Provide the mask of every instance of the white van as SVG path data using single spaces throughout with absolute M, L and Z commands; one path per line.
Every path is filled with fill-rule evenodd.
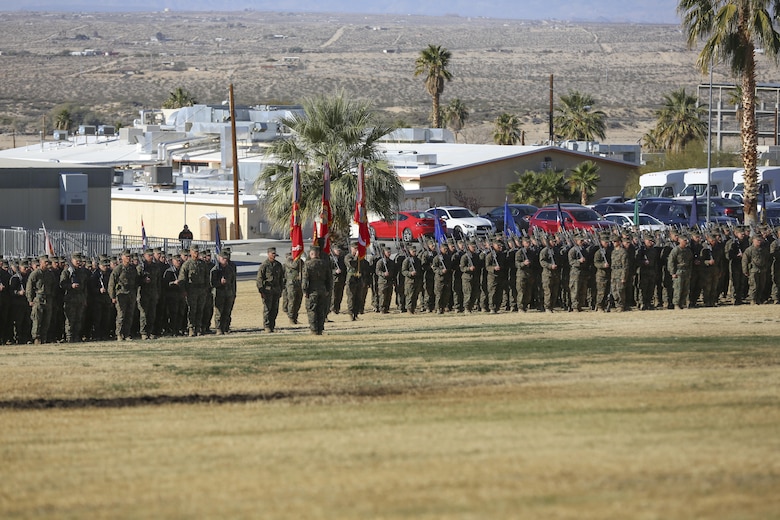
M 706 191 L 708 175 L 710 179 L 710 197 L 722 197 L 724 193 L 733 191 L 734 181 L 734 175 L 740 168 L 719 167 L 717 168 L 711 168 L 709 174 L 707 168 L 700 168 L 688 170 L 684 176 L 685 187 L 679 192 L 679 197 L 687 199 L 692 199 L 694 194 L 700 199 L 706 196 Z
M 763 192 L 768 203 L 780 196 L 780 167 L 772 166 L 767 167 L 761 167 L 757 168 L 757 180 L 759 187 L 759 204 L 761 201 L 761 195 Z M 744 192 L 744 169 L 740 169 L 733 174 L 733 181 L 735 185 L 732 191 L 739 192 Z
M 647 173 L 640 176 L 639 183 L 641 188 L 635 198 L 646 198 L 657 197 L 674 198 L 684 187 L 684 175 L 687 170 L 667 170 L 662 171 Z

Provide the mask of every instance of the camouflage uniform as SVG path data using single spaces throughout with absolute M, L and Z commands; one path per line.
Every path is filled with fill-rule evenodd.
M 416 255 L 416 246 L 412 245 L 408 247 L 409 255 L 403 262 L 401 269 L 401 273 L 404 279 L 404 290 L 406 297 L 406 301 L 407 309 L 410 314 L 414 314 L 416 310 L 419 297 L 419 293 L 422 286 L 422 280 L 423 274 L 420 260 Z
M 375 273 L 377 278 L 378 302 L 379 310 L 383 313 L 388 313 L 391 301 L 396 278 L 395 264 L 390 257 L 391 251 L 388 247 L 382 250 L 382 255 L 377 261 L 375 267 Z
M 629 303 L 627 294 L 629 291 L 628 278 L 630 270 L 630 253 L 624 242 L 619 239 L 613 240 L 613 249 L 611 253 L 611 259 L 610 263 L 611 271 L 610 285 L 611 293 L 615 301 L 615 311 L 620 312 L 629 309 Z
M 452 287 L 452 280 L 453 266 L 451 256 L 446 246 L 442 244 L 440 253 L 434 257 L 431 266 L 434 276 L 435 309 L 440 314 L 444 313 L 449 306 Z
M 291 323 L 298 324 L 298 317 L 303 299 L 302 281 L 304 262 L 303 255 L 294 261 L 291 256 L 284 262 L 284 270 L 285 286 L 284 291 L 286 306 L 287 307 L 283 309 Z
M 279 300 L 284 289 L 285 285 L 285 281 L 284 268 L 281 263 L 275 260 L 276 248 L 269 248 L 268 253 L 268 257 L 259 267 L 256 280 L 256 286 L 261 295 L 264 304 L 263 317 L 263 324 L 266 332 L 274 332 L 279 309 Z
M 637 248 L 636 255 L 636 262 L 638 269 L 640 301 L 642 310 L 648 310 L 654 308 L 653 300 L 656 292 L 656 283 L 658 270 L 660 259 L 661 249 L 655 246 L 653 237 L 649 235 L 644 238 L 645 241 Z M 648 245 L 647 241 L 651 241 Z
M 235 267 L 230 263 L 230 254 L 224 251 L 221 251 L 217 263 L 212 269 L 210 273 L 210 282 L 211 286 L 214 290 L 214 315 L 216 334 L 220 335 L 228 333 L 230 327 L 232 311 L 236 297 L 237 284 Z
M 155 263 L 152 258 L 153 250 L 147 250 L 144 254 L 144 258 L 140 261 L 138 266 L 139 282 L 139 288 L 137 300 L 140 321 L 139 322 L 140 331 L 142 339 L 155 338 L 154 327 L 156 320 L 156 313 L 160 297 L 162 276 L 160 269 L 160 264 Z
M 187 300 L 187 310 L 188 332 L 190 336 L 196 336 L 204 332 L 203 319 L 207 293 L 210 289 L 210 274 L 211 264 L 198 258 L 199 251 L 194 245 L 191 250 L 191 256 L 182 266 L 179 272 L 179 282 L 183 287 Z
M 32 325 L 31 334 L 35 344 L 46 343 L 53 313 L 54 301 L 54 295 L 58 287 L 57 275 L 52 271 L 48 258 L 42 258 L 40 267 L 33 271 L 28 278 L 26 287 L 27 299 L 32 309 L 31 315 Z
M 62 271 L 59 281 L 60 288 L 64 291 L 63 308 L 66 320 L 65 324 L 66 340 L 69 342 L 76 342 L 81 341 L 85 314 L 87 306 L 87 292 L 89 276 L 88 271 L 79 265 L 80 256 L 73 256 L 73 262 L 77 265 L 72 265 Z
M 470 242 L 468 246 L 468 250 L 461 256 L 460 261 L 461 280 L 463 292 L 464 307 L 467 312 L 473 312 L 477 307 L 480 294 L 480 283 L 484 269 L 484 263 L 482 257 L 477 251 L 475 242 Z
M 591 264 L 585 251 L 583 239 L 575 236 L 574 241 L 575 245 L 568 250 L 568 261 L 570 269 L 569 276 L 571 303 L 572 310 L 579 312 L 587 305 L 588 274 Z
M 771 258 L 768 248 L 763 246 L 763 239 L 759 237 L 755 237 L 752 244 L 744 252 L 742 258 L 742 270 L 748 281 L 748 301 L 753 304 L 759 304 L 763 303 L 762 291 L 766 285 L 771 265 Z
M 680 237 L 678 245 L 670 252 L 667 264 L 668 270 L 673 280 L 673 304 L 679 309 L 687 307 L 687 301 L 690 291 L 690 280 L 693 263 L 693 255 L 688 245 L 687 237 Z
M 611 247 L 609 235 L 603 235 L 599 238 L 600 246 L 594 255 L 594 265 L 596 269 L 595 279 L 596 289 L 596 296 L 595 307 L 597 311 L 607 311 L 610 305 L 611 258 Z
M 330 295 L 333 280 L 328 261 L 319 257 L 320 251 L 318 247 L 312 247 L 303 269 L 302 288 L 306 298 L 306 304 L 309 326 L 312 333 L 318 335 L 322 334 L 328 311 L 330 307 Z
M 487 283 L 489 303 L 489 310 L 494 313 L 498 313 L 502 305 L 508 279 L 509 266 L 507 254 L 503 250 L 503 244 L 498 240 L 494 240 L 492 250 L 484 254 L 485 269 L 487 273 Z
M 136 305 L 138 278 L 138 274 L 137 267 L 130 263 L 129 251 L 125 251 L 123 254 L 122 264 L 118 265 L 112 272 L 109 279 L 108 293 L 116 307 L 117 312 L 116 323 L 116 339 L 119 340 L 131 339 L 131 333 Z
M 105 340 L 110 337 L 114 328 L 112 325 L 112 307 L 111 298 L 108 292 L 108 288 L 111 274 L 109 259 L 103 259 L 101 263 L 100 267 L 92 274 L 88 282 L 88 288 L 89 300 L 88 309 L 91 315 L 92 322 L 91 338 L 98 340 Z
M 556 246 L 554 238 L 550 237 L 548 240 L 548 245 L 541 250 L 540 255 L 540 263 L 542 267 L 542 284 L 544 296 L 544 300 L 543 304 L 548 312 L 553 312 L 554 307 L 557 305 L 557 301 L 560 291 L 560 270 L 559 266 L 564 262 L 563 258 Z
M 525 313 L 531 302 L 534 286 L 536 282 L 535 277 L 534 261 L 538 262 L 535 253 L 530 246 L 530 239 L 523 238 L 522 247 L 515 252 L 516 280 L 517 301 L 519 310 Z

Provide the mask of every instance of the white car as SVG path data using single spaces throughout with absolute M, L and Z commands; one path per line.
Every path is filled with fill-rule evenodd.
M 446 222 L 446 233 L 456 238 L 472 236 L 486 236 L 495 233 L 495 226 L 490 220 L 480 217 L 467 208 L 454 206 L 439 206 L 425 211 L 433 215 L 437 215 Z
M 662 222 L 656 218 L 648 214 L 643 213 L 639 213 L 639 229 L 642 231 L 651 231 L 664 230 L 667 226 Z M 604 215 L 604 219 L 608 220 L 617 224 L 622 227 L 635 227 L 634 214 L 630 212 L 621 212 L 619 213 L 609 213 Z

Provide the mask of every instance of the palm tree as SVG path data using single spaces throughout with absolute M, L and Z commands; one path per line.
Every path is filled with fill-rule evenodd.
M 561 95 L 560 104 L 555 110 L 557 114 L 554 118 L 554 123 L 557 136 L 566 140 L 570 139 L 580 141 L 593 141 L 597 138 L 605 139 L 606 123 L 605 125 L 606 114 L 599 110 L 592 110 L 596 102 L 592 96 L 574 91 L 570 91 L 569 95 Z
M 55 117 L 55 125 L 56 129 L 61 130 L 69 130 L 73 124 L 73 118 L 71 112 L 66 108 L 64 108 L 58 112 Z
M 432 123 L 434 128 L 441 128 L 440 96 L 444 89 L 444 85 L 445 81 L 451 81 L 452 75 L 448 68 L 451 57 L 451 52 L 440 46 L 431 44 L 427 48 L 422 50 L 416 61 L 414 76 L 424 75 L 426 91 L 431 95 L 433 104 L 432 109 Z
M 366 209 L 387 217 L 395 210 L 403 189 L 396 173 L 381 157 L 376 145 L 378 139 L 395 129 L 378 123 L 369 103 L 349 100 L 341 92 L 333 97 L 320 97 L 303 102 L 304 115 L 296 114 L 280 119 L 280 123 L 290 129 L 293 137 L 273 142 L 266 153 L 273 163 L 266 166 L 256 182 L 256 191 L 265 193 L 267 215 L 274 229 L 281 232 L 288 231 L 292 201 L 292 168 L 295 163 L 300 164 L 301 186 L 301 215 L 304 220 L 312 220 L 319 215 L 323 178 L 323 165 L 328 162 L 331 172 L 331 206 L 333 213 L 335 235 L 348 236 L 357 194 L 357 165 L 363 162 L 365 170 Z
M 469 117 L 469 111 L 465 104 L 458 98 L 453 98 L 445 109 L 445 117 L 449 128 L 454 132 L 456 141 L 457 142 L 458 135 L 464 126 Z
M 601 177 L 598 175 L 599 167 L 594 161 L 584 161 L 572 170 L 568 180 L 572 194 L 580 193 L 580 204 L 586 205 L 589 199 L 596 191 Z
M 541 206 L 551 204 L 559 200 L 568 200 L 571 192 L 565 179 L 563 173 L 552 170 L 546 170 L 540 173 L 531 170 L 527 170 L 522 174 L 518 174 L 518 182 L 512 183 L 508 186 L 508 191 L 512 196 L 513 202 L 525 204 L 533 204 Z
M 780 15 L 780 3 L 776 0 L 679 0 L 677 9 L 682 18 L 682 23 L 686 32 L 689 47 L 693 47 L 697 40 L 703 40 L 704 44 L 698 58 L 697 66 L 704 72 L 708 72 L 711 65 L 723 62 L 728 64 L 733 74 L 740 79 L 742 91 L 741 133 L 745 188 L 744 211 L 746 224 L 757 224 L 757 152 L 758 132 L 755 111 L 756 73 L 755 49 L 760 46 L 766 55 L 776 60 L 780 51 L 780 35 L 775 27 Z
M 708 107 L 701 105 L 697 105 L 697 98 L 686 93 L 685 87 L 664 95 L 663 107 L 656 112 L 657 120 L 656 125 L 652 131 L 652 135 L 646 138 L 647 143 L 652 139 L 656 145 L 663 149 L 678 153 L 682 151 L 690 142 L 705 140 L 707 136 L 707 125 L 706 120 L 708 112 Z
M 494 121 L 494 133 L 493 138 L 495 143 L 501 145 L 513 145 L 521 140 L 521 135 L 520 120 L 518 116 L 505 113 L 501 113 Z
M 169 97 L 163 102 L 162 107 L 168 109 L 172 109 L 195 105 L 197 102 L 192 95 L 192 94 L 180 87 L 177 87 L 173 92 L 169 93 Z

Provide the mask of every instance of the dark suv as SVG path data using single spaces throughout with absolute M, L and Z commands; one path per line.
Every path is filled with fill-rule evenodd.
M 518 230 L 529 230 L 529 219 L 538 209 L 536 206 L 528 204 L 508 204 L 509 210 L 516 225 Z M 497 232 L 502 232 L 504 225 L 504 206 L 499 206 L 494 208 L 487 213 L 481 216 L 490 220 L 494 223 Z
M 681 226 L 689 225 L 693 205 L 693 201 L 668 199 L 664 201 L 654 201 L 646 203 L 642 208 L 642 212 L 649 214 L 655 217 L 665 224 Z M 739 222 L 737 218 L 726 216 L 724 208 L 712 203 L 710 215 L 711 215 L 710 221 L 719 224 L 736 224 Z M 705 200 L 697 203 L 697 222 L 700 226 L 706 224 L 707 209 Z

